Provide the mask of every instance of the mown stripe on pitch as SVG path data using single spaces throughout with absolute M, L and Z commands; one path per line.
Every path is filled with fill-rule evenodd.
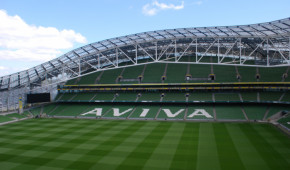
M 148 136 L 135 148 L 117 168 L 118 169 L 122 170 L 123 169 L 141 169 L 146 163 L 146 162 L 150 157 L 171 126 L 173 122 L 155 122 L 158 123 L 158 124 Z
M 290 168 L 290 143 L 289 136 L 288 136 L 276 127 L 275 126 L 271 124 L 266 124 L 268 125 L 260 126 L 265 129 L 264 132 L 266 132 L 269 137 L 265 138 L 269 143 L 270 144 L 274 147 L 275 150 L 279 153 L 285 158 L 289 165 L 289 170 Z
M 257 129 L 253 127 L 255 126 L 254 124 L 252 125 L 244 126 L 240 125 L 244 128 L 242 128 L 243 131 L 256 149 L 261 157 L 267 164 L 270 169 L 289 169 L 290 167 L 289 163 L 285 159 L 281 154 L 276 151 L 273 147 L 280 147 L 276 145 L 278 144 L 269 144 L 267 140 L 265 138 L 269 137 L 262 134 L 266 132 L 260 128 L 259 127 L 259 131 L 255 130 Z M 255 125 L 258 126 L 266 126 L 264 125 Z
M 23 154 L 17 154 L 12 158 L 7 161 L 14 162 L 19 162 L 20 159 L 22 163 L 22 165 L 39 165 L 37 166 L 43 165 L 55 160 L 59 155 L 68 151 L 72 149 L 71 147 L 67 147 L 67 145 L 70 143 L 66 142 L 63 142 L 61 146 L 47 147 L 42 145 L 31 145 L 35 147 L 30 149 L 37 150 L 42 150 L 43 147 L 47 149 L 45 150 L 47 151 L 42 154 L 37 156 L 23 156 Z M 62 160 L 62 164 L 56 166 L 61 166 L 65 167 L 65 165 L 68 165 L 74 162 L 70 161 Z M 78 123 L 75 121 L 71 121 L 71 123 L 75 123 L 75 126 L 78 126 Z M 74 134 L 76 132 L 72 131 L 68 131 L 68 133 Z M 77 138 L 79 137 L 78 134 L 74 137 Z M 59 136 L 55 136 L 55 139 L 59 138 L 57 137 Z M 64 129 L 65 132 L 68 129 Z M 58 121 L 56 120 L 51 120 L 54 121 Z M 17 168 L 21 168 L 21 166 Z M 50 134 L 53 135 L 55 134 Z M 51 141 L 46 141 L 49 142 Z M 47 148 L 49 149 L 48 151 Z
M 132 122 L 128 123 L 127 121 L 120 121 L 127 125 L 123 128 L 125 129 L 120 129 L 117 133 L 106 140 L 99 145 L 98 146 L 87 153 L 84 155 L 93 156 L 94 156 L 94 162 L 83 161 L 77 161 L 66 167 L 70 169 L 73 168 L 87 169 L 90 168 L 94 169 L 98 168 L 98 166 L 97 162 L 102 158 L 107 155 L 116 147 L 130 136 L 141 128 L 147 123 L 145 122 L 138 122 L 140 121 Z
M 197 155 L 198 140 L 199 132 L 199 128 L 200 124 L 198 123 L 186 123 L 182 133 L 181 139 L 180 137 L 179 141 L 178 146 L 174 155 L 174 157 L 171 162 L 170 169 L 193 169 L 196 167 Z
M 182 131 L 183 133 L 186 124 L 185 124 L 181 122 L 173 122 L 172 125 L 167 132 L 163 138 L 159 143 L 159 144 L 154 151 L 150 157 L 147 161 L 143 168 L 146 169 L 152 169 L 157 168 L 168 169 L 170 166 L 173 158 L 176 152 L 176 150 L 180 141 L 180 137 L 182 136 Z M 193 148 L 188 148 L 192 153 L 197 151 L 195 150 L 190 150 Z M 197 135 L 195 140 L 196 141 L 197 137 Z
M 25 153 L 25 151 L 36 150 L 36 147 L 38 147 L 43 143 L 41 142 L 35 138 L 34 139 L 36 140 L 31 140 L 32 135 L 28 133 L 28 134 L 24 136 L 22 134 L 20 139 L 18 133 L 9 133 L 11 134 L 10 138 L 10 142 L 5 144 L 1 143 L 1 147 L 5 147 L 10 149 L 6 152 L 5 160 L 12 161 L 18 160 L 17 159 L 17 158 L 22 156 L 23 153 Z M 21 131 L 25 131 L 32 132 L 39 131 L 40 127 L 44 126 L 43 125 L 41 119 L 35 120 L 37 119 L 35 119 L 28 121 L 24 121 L 17 124 L 17 126 L 21 126 L 19 125 L 24 124 L 31 123 L 33 120 L 33 126 L 29 128 L 23 128 L 19 129 L 20 133 Z M 22 143 L 22 141 L 31 141 L 28 143 Z M 10 129 L 11 127 L 12 126 L 8 126 L 7 129 Z M 3 156 L 0 160 L 3 161 Z M 25 160 L 26 159 L 21 159 L 21 161 Z M 54 120 L 48 120 L 52 122 Z M 25 157 L 28 159 L 29 159 L 29 157 Z M 38 127 L 36 130 L 35 127 Z M 9 137 L 4 137 L 7 138 Z M 37 138 L 40 139 L 42 138 Z M 20 151 L 21 153 L 18 152 Z
M 62 131 L 57 132 L 59 133 L 46 132 L 42 132 L 50 135 L 46 136 L 47 137 L 40 137 L 32 142 L 28 147 L 28 148 L 25 145 L 20 148 L 33 149 L 35 150 L 37 149 L 41 149 L 41 147 L 46 147 L 49 142 L 56 143 L 64 144 L 66 147 L 66 143 L 73 139 L 69 139 L 63 138 L 67 135 L 71 135 L 76 137 L 73 138 L 79 138 L 78 135 L 80 134 L 76 134 L 75 131 L 77 129 L 83 128 L 83 127 L 79 125 L 78 121 L 72 120 L 71 119 L 71 123 L 73 126 L 65 128 L 57 127 L 58 128 L 62 129 Z M 96 127 L 96 129 L 100 128 L 99 126 L 101 125 L 97 124 Z M 35 135 L 31 135 L 26 137 L 27 138 L 33 137 Z M 53 122 L 53 125 L 55 121 L 57 122 L 58 120 L 50 120 Z M 38 126 L 43 126 L 41 125 L 40 125 Z M 63 122 L 62 120 L 61 122 Z M 92 128 L 91 130 L 93 130 Z M 51 149 L 53 149 L 52 147 Z M 89 132 L 89 129 L 88 130 Z
M 214 122 L 213 126 L 215 139 L 216 141 L 218 154 L 219 156 L 219 160 L 221 169 L 236 169 L 234 170 L 241 169 L 245 169 L 245 168 L 234 145 L 229 133 L 228 132 L 226 128 L 225 123 L 219 123 L 215 124 Z
M 129 137 L 121 143 L 110 153 L 98 161 L 98 163 L 105 165 L 99 167 L 98 168 L 102 167 L 107 164 L 109 163 L 113 165 L 111 166 L 117 166 L 121 164 L 131 152 L 135 150 L 140 143 L 141 142 L 151 133 L 158 124 L 159 123 L 153 122 L 145 122 L 147 123 Z M 112 162 L 112 157 L 115 157 L 114 152 L 122 152 L 122 157 L 119 157 Z
M 84 156 L 95 148 L 97 148 L 99 144 L 103 143 L 108 140 L 114 135 L 120 132 L 116 131 L 114 132 L 116 133 L 109 134 L 107 133 L 113 130 L 121 130 L 125 128 L 127 128 L 127 126 L 123 126 L 124 122 L 120 121 L 111 120 L 107 120 L 105 124 L 100 127 L 90 131 L 85 134 L 90 134 L 92 131 L 95 132 L 91 137 L 91 139 L 95 138 L 99 138 L 103 136 L 105 136 L 106 140 L 99 143 L 95 140 L 95 145 L 89 145 L 92 147 L 84 149 L 82 146 L 85 145 L 90 142 L 90 140 L 80 143 L 74 147 L 71 147 L 71 150 L 66 154 L 79 154 L 82 156 L 77 159 L 73 161 L 66 165 L 62 165 L 64 168 L 71 167 L 70 170 L 74 166 L 79 169 L 83 169 L 81 167 L 85 168 L 89 168 L 95 164 L 95 161 L 88 161 L 83 159 Z M 59 154 L 57 160 L 54 160 L 46 164 L 46 166 L 54 166 L 58 167 L 57 162 L 62 159 L 59 157 L 63 156 Z M 94 158 L 95 160 L 95 156 L 91 156 Z
M 243 124 L 226 124 L 227 129 L 234 143 L 235 147 L 236 148 L 243 163 L 247 170 L 248 169 L 262 169 L 264 170 L 269 169 L 266 162 L 262 159 L 255 147 L 253 146 L 251 142 L 247 137 L 245 133 L 243 132 L 242 128 L 244 128 L 244 126 L 249 126 L 249 123 L 245 123 Z
M 197 166 L 197 169 L 213 169 L 217 170 L 220 169 L 219 159 L 218 158 L 217 147 L 214 135 L 213 127 L 212 123 L 200 123 L 199 129 L 198 144 Z
M 283 146 L 283 151 L 288 151 L 286 152 L 290 154 L 290 143 L 289 136 L 288 136 L 283 132 L 276 127 L 271 124 L 264 124 L 260 126 L 255 126 L 258 132 L 261 128 L 266 133 L 263 133 L 269 137 L 265 138 L 265 139 L 269 141 L 269 143 L 273 143 L 274 145 L 272 146 Z M 289 159 L 290 157 L 289 157 L 290 155 L 288 155 Z
M 44 157 L 50 157 L 51 155 L 55 155 L 54 159 L 46 163 L 45 166 L 50 167 L 60 167 L 64 168 L 70 165 L 76 161 L 76 159 L 70 160 L 64 160 L 62 157 L 66 154 L 70 154 L 70 153 L 74 154 L 78 154 L 82 155 L 82 154 L 90 151 L 90 149 L 76 149 L 76 147 L 84 143 L 74 143 L 73 145 L 68 141 L 57 147 L 53 148 L 41 156 Z M 81 135 L 91 134 L 89 133 L 94 132 L 95 135 L 100 135 L 107 130 L 108 130 L 117 126 L 122 122 L 108 121 L 104 123 L 96 124 L 95 128 L 90 129 L 85 126 L 81 123 L 78 125 L 78 129 L 82 129 L 83 128 L 87 129 L 87 133 L 79 133 L 75 131 L 73 131 L 69 134 L 67 135 L 74 135 L 74 137 L 69 141 L 73 141 L 76 142 L 75 139 L 79 139 Z M 63 163 L 59 163 L 62 162 L 63 160 Z

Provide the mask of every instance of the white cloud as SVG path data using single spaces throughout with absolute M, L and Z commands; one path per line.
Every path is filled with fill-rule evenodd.
M 42 62 L 50 60 L 57 57 L 62 54 L 62 50 L 73 48 L 74 43 L 85 43 L 87 42 L 86 38 L 79 33 L 77 33 L 73 30 L 58 30 L 57 28 L 51 27 L 36 26 L 27 24 L 21 17 L 17 16 L 9 16 L 4 10 L 0 10 L 0 60 L 11 60 L 13 63 L 15 60 L 26 61 L 37 61 Z
M 9 74 L 25 70 L 29 69 L 30 68 L 24 67 L 10 67 L 10 66 L 8 67 L 4 66 L 0 66 L 0 77 L 3 76 L 9 75 Z
M 148 16 L 152 16 L 157 14 L 159 11 L 164 10 L 170 10 L 168 9 L 175 10 L 180 10 L 184 8 L 184 1 L 182 1 L 180 5 L 169 4 L 163 3 L 159 3 L 158 1 L 154 1 L 151 3 L 145 4 L 142 9 L 143 14 Z
M 8 68 L 5 67 L 3 66 L 0 66 L 0 70 L 4 70 Z

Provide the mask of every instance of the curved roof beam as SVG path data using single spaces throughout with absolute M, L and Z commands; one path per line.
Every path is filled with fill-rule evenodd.
M 258 38 L 262 40 L 270 38 L 272 43 L 277 44 L 279 52 L 284 55 L 286 49 L 286 54 L 290 53 L 290 18 L 258 24 L 231 26 L 186 28 L 170 29 L 145 32 L 118 37 L 88 44 L 73 50 L 57 58 L 24 71 L 0 77 L 1 83 L 0 90 L 4 84 L 4 80 L 12 76 L 14 80 L 15 74 L 20 79 L 26 78 L 30 81 L 27 82 L 33 83 L 33 81 L 38 81 L 37 77 L 41 78 L 44 73 L 49 74 L 53 72 L 62 70 L 62 67 L 67 67 L 68 70 L 75 69 L 78 65 L 78 59 L 88 63 L 86 60 L 90 58 L 95 58 L 99 65 L 100 63 L 100 57 L 105 58 L 112 66 L 116 66 L 116 50 L 118 50 L 124 54 L 128 59 L 134 61 L 126 52 L 123 47 L 129 47 L 131 50 L 136 52 L 135 58 L 137 59 L 137 50 L 144 51 L 140 53 L 142 57 L 148 57 L 155 61 L 159 61 L 160 50 L 162 53 L 162 46 L 157 46 L 160 44 L 168 48 L 169 41 L 180 40 L 178 43 L 185 45 L 191 42 L 193 38 L 196 42 L 196 47 L 192 47 L 193 53 L 198 53 L 198 51 L 193 51 L 193 48 L 202 48 L 211 45 L 216 39 L 224 39 L 220 43 L 222 46 L 222 43 L 232 46 L 234 41 L 238 38 L 247 39 L 253 43 L 253 47 L 259 46 L 259 40 L 251 40 L 254 38 Z M 219 45 L 214 44 L 215 48 L 220 48 Z M 34 69 L 34 74 L 29 72 Z M 168 50 L 172 51 L 173 46 Z M 104 63 L 106 68 L 108 63 Z M 8 83 L 14 83 L 12 82 L 8 80 Z M 13 87 L 9 84 L 8 84 L 8 87 Z M 287 56 L 286 60 L 290 58 Z

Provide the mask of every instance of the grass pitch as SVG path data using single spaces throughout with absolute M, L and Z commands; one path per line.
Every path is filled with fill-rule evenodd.
M 7 169 L 122 169 L 221 169 L 280 169 L 290 169 L 290 138 L 271 125 L 267 124 L 239 123 L 203 123 L 181 122 L 138 121 L 104 120 L 83 120 L 61 119 L 32 119 L 6 125 L 0 127 L 0 169 Z

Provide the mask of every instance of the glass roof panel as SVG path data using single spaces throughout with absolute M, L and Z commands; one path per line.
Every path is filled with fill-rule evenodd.
M 276 34 L 274 32 L 270 31 L 261 31 L 265 34 L 269 35 Z
M 290 26 L 288 26 L 282 23 L 276 23 L 274 24 L 281 28 L 286 29 Z M 289 25 L 290 25 L 290 24 L 289 23 Z
M 261 26 L 257 25 L 252 27 L 259 31 L 266 31 L 267 29 Z

